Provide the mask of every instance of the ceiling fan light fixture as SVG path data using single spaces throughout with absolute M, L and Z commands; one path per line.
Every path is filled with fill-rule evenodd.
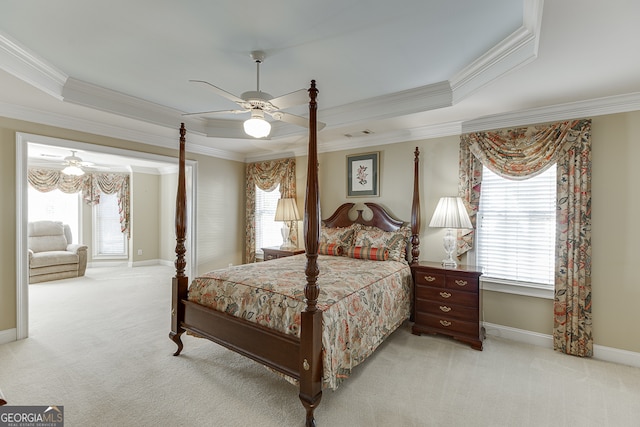
M 74 176 L 80 176 L 84 175 L 85 172 L 79 167 L 75 165 L 70 165 L 66 167 L 62 170 L 63 175 L 64 174 Z
M 271 128 L 271 124 L 264 119 L 264 112 L 259 109 L 254 109 L 251 113 L 251 118 L 244 122 L 244 130 L 246 134 L 255 138 L 261 138 L 265 137 L 269 135 Z

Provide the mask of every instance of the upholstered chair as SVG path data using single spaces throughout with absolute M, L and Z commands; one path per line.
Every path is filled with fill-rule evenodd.
M 80 244 L 72 244 L 72 237 L 69 225 L 56 221 L 36 221 L 28 224 L 29 279 L 29 283 L 35 283 L 82 276 L 85 274 L 87 262 L 87 246 Z

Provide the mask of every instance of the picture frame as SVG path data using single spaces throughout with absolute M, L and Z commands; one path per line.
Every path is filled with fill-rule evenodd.
M 380 176 L 379 169 L 379 152 L 366 153 L 347 156 L 347 197 L 379 197 L 379 180 Z

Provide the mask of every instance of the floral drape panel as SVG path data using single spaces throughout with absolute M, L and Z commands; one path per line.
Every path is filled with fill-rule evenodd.
M 286 159 L 266 161 L 247 164 L 246 171 L 246 233 L 245 237 L 246 259 L 247 263 L 255 262 L 255 206 L 256 186 L 264 191 L 272 191 L 276 186 L 280 185 L 280 189 L 281 198 L 296 198 L 296 190 L 295 157 Z M 298 235 L 297 230 L 291 230 L 291 239 L 295 245 L 298 241 Z
M 80 192 L 86 203 L 91 205 L 99 203 L 101 193 L 108 194 L 117 194 L 121 227 L 121 231 L 129 236 L 130 226 L 130 180 L 128 174 L 110 173 L 86 173 L 81 176 L 69 176 L 58 170 L 51 169 L 29 168 L 27 176 L 29 184 L 39 191 L 48 192 L 57 189 L 68 194 Z
M 591 312 L 591 146 L 590 138 L 591 120 L 582 119 L 547 125 L 535 126 L 488 132 L 479 132 L 462 135 L 460 142 L 460 179 L 459 194 L 467 205 L 474 228 L 480 197 L 483 165 L 499 175 L 509 179 L 525 179 L 540 173 L 557 163 L 556 261 L 555 272 L 554 322 L 554 349 L 577 356 L 593 356 Z M 458 247 L 459 255 L 471 249 L 473 244 L 473 232 L 460 236 Z

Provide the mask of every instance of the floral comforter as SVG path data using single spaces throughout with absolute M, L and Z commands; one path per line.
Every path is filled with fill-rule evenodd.
M 317 282 L 320 288 L 317 307 L 323 312 L 323 358 L 324 386 L 335 390 L 343 379 L 347 378 L 354 367 L 368 357 L 388 335 L 392 333 L 409 315 L 412 280 L 409 266 L 405 263 L 394 261 L 375 261 L 323 255 L 319 255 L 318 264 L 320 272 Z M 265 262 L 248 264 L 210 272 L 194 279 L 189 289 L 188 299 L 203 305 L 288 334 L 300 336 L 300 314 L 305 308 L 304 296 L 306 255 L 302 254 Z

